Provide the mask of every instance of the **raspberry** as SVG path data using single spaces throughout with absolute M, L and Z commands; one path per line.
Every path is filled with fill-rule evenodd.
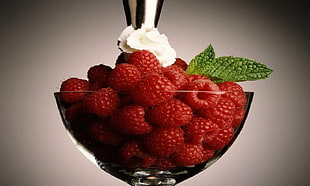
M 169 158 L 158 158 L 155 163 L 154 163 L 152 167 L 155 167 L 159 169 L 171 169 L 176 167 L 176 165 L 171 157 L 167 157 Z
M 189 84 L 197 80 L 211 80 L 209 78 L 203 75 L 191 74 L 193 75 L 186 76 L 187 83 Z
M 228 81 L 221 83 L 219 85 L 220 90 L 223 91 L 229 91 L 224 94 L 222 94 L 222 97 L 229 98 L 235 103 L 236 109 L 244 108 L 246 101 L 246 95 L 243 91 L 243 88 L 238 84 L 234 82 Z
M 101 117 L 105 118 L 112 114 L 114 110 L 118 107 L 120 103 L 120 99 L 117 93 L 111 88 L 103 88 L 97 91 L 96 91 L 89 95 L 84 98 L 83 102 L 84 106 L 88 112 L 96 114 Z
M 141 79 L 141 75 L 137 68 L 133 65 L 125 63 L 123 63 L 116 66 L 115 69 L 112 70 L 110 75 L 108 79 L 108 85 L 114 89 L 120 91 L 131 91 Z
M 174 65 L 169 65 L 171 66 L 163 67 L 162 69 L 162 73 L 164 73 L 168 71 L 168 72 L 171 71 L 177 72 L 179 74 L 185 77 L 187 77 L 186 71 L 184 71 L 181 67 Z
M 204 160 L 204 151 L 202 145 L 193 144 L 187 143 L 186 143 L 172 155 L 174 162 L 179 166 L 189 166 L 198 164 L 203 162 Z
M 103 64 L 98 64 L 100 65 L 97 65 L 90 67 L 87 73 L 87 75 L 90 85 L 90 89 L 93 90 L 99 90 L 99 89 L 107 87 L 107 81 L 110 73 L 112 69 L 112 68 L 108 66 Z
M 188 65 L 184 60 L 180 58 L 176 58 L 175 62 L 171 65 L 177 66 L 184 70 L 185 71 L 186 70 Z
M 149 73 L 160 73 L 161 71 L 161 65 L 159 61 L 154 54 L 146 50 L 139 50 L 134 52 L 129 56 L 128 61 L 128 63 L 131 64 L 135 65 L 142 75 L 143 76 L 144 76 Z
M 164 102 L 167 100 L 172 98 L 175 93 L 175 85 L 165 77 L 162 76 L 157 74 L 150 74 L 142 79 L 131 93 L 131 95 L 134 101 L 139 104 L 145 106 L 154 106 Z
M 137 168 L 149 168 L 156 160 L 156 158 L 142 151 L 141 145 L 136 141 L 132 140 L 133 141 L 128 141 L 126 142 L 120 147 L 119 152 L 119 157 L 120 161 L 128 167 Z
M 214 139 L 207 144 L 211 147 L 211 148 L 215 150 L 219 150 L 225 147 L 232 139 L 234 135 L 234 131 L 233 128 L 230 127 L 230 128 L 220 130 L 218 134 L 213 138 Z
M 220 130 L 218 126 L 218 129 L 210 131 L 210 132 L 205 133 L 205 134 L 202 141 L 203 144 L 207 144 L 211 142 L 219 133 L 221 129 Z
M 219 87 L 213 82 L 210 80 L 201 79 L 203 80 L 196 80 L 189 84 L 188 83 L 186 90 L 189 92 L 185 92 L 184 95 L 185 102 L 195 109 L 207 109 L 211 107 L 216 105 L 220 98 L 220 95 L 216 92 L 219 91 Z M 214 93 L 211 91 L 215 91 Z
M 153 124 L 162 127 L 175 127 L 184 125 L 188 123 L 192 118 L 193 114 L 191 108 L 187 105 L 181 101 L 177 99 L 172 99 L 168 101 L 150 109 L 149 114 L 148 112 L 149 119 Z
M 204 136 L 208 133 L 212 132 L 218 129 L 218 126 L 208 119 L 200 117 L 194 117 L 184 128 L 185 138 L 186 136 L 186 141 L 187 141 L 194 144 L 200 144 L 204 140 Z
M 244 110 L 246 109 L 239 109 L 235 111 L 234 115 L 234 119 L 232 123 L 232 127 L 234 128 L 239 126 L 243 120 L 245 116 L 246 111 Z
M 209 109 L 201 110 L 198 111 L 199 115 L 203 116 L 210 119 L 211 120 L 215 123 L 221 128 L 225 128 L 230 127 L 233 121 L 234 114 L 235 112 L 235 104 L 230 99 L 226 98 L 221 98 L 217 104 L 217 105 Z
M 187 84 L 186 75 L 185 71 L 180 68 L 181 67 L 174 66 L 171 66 L 163 68 L 163 75 L 169 79 L 176 87 L 177 90 L 183 90 Z
M 85 109 L 84 111 L 83 104 L 81 102 L 77 102 L 79 103 L 76 103 L 72 105 L 71 105 L 67 108 L 65 112 L 65 116 L 66 120 L 70 123 L 77 122 L 79 121 L 79 119 L 83 118 L 83 117 L 85 113 Z
M 101 142 L 107 144 L 114 145 L 118 145 L 120 142 L 124 140 L 124 136 L 111 130 L 108 126 L 106 122 L 99 120 L 101 121 L 95 121 L 91 123 L 89 131 L 90 134 L 96 141 Z
M 144 119 L 145 113 L 143 107 L 142 107 L 138 105 L 127 105 L 122 108 L 118 110 L 113 113 L 109 122 L 112 127 L 122 133 L 132 135 L 140 135 L 145 134 L 150 132 L 153 128 L 149 123 L 145 121 L 145 117 Z
M 203 145 L 203 161 L 206 161 L 211 158 L 214 154 L 214 150 L 211 149 L 208 145 L 204 144 Z
M 172 127 L 168 128 L 158 128 L 154 130 L 146 136 L 145 140 L 145 144 L 148 151 L 153 155 L 159 157 L 168 157 L 180 147 L 182 146 L 184 142 L 183 131 L 181 128 L 177 127 Z
M 89 84 L 87 80 L 76 78 L 70 78 L 62 82 L 60 90 L 61 92 L 60 96 L 63 102 L 70 104 L 78 102 L 82 100 L 87 94 L 88 93 L 84 91 L 87 91 L 89 87 Z M 80 92 L 70 92 L 72 91 L 82 91 Z M 69 92 L 66 92 L 67 91 Z

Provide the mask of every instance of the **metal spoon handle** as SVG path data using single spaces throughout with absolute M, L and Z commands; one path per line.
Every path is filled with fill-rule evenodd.
M 141 27 L 143 23 L 147 27 L 145 28 L 150 28 L 157 27 L 159 21 L 160 15 L 164 0 L 123 0 L 123 4 L 126 17 L 127 25 L 128 26 L 132 25 L 134 29 L 142 28 Z

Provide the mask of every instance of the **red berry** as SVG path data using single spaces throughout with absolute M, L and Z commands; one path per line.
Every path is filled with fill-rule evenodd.
M 96 140 L 103 143 L 113 145 L 117 145 L 122 141 L 124 140 L 124 136 L 111 130 L 105 121 L 95 121 L 91 123 L 89 131 L 91 136 Z
M 112 70 L 110 75 L 108 79 L 108 85 L 114 89 L 120 91 L 131 91 L 141 79 L 141 75 L 137 68 L 133 65 L 127 63 L 123 63 L 116 66 L 115 69 Z
M 180 58 L 176 58 L 175 62 L 172 64 L 181 68 L 185 71 L 186 70 L 188 65 L 184 60 Z
M 65 117 L 68 122 L 71 123 L 78 121 L 84 116 L 85 112 L 85 110 L 84 110 L 82 102 L 77 102 L 79 103 L 76 103 L 72 105 L 71 105 L 66 109 L 65 113 Z
M 201 80 L 196 80 L 186 86 L 188 87 L 186 88 L 188 92 L 185 92 L 184 95 L 185 102 L 195 109 L 207 109 L 216 105 L 220 98 L 220 94 L 218 94 L 219 88 L 215 83 L 210 80 L 203 79 Z
M 223 91 L 227 91 L 226 93 L 222 94 L 222 97 L 229 98 L 235 103 L 236 109 L 244 108 L 244 107 L 246 103 L 246 95 L 244 92 L 242 87 L 238 84 L 234 82 L 228 81 L 221 83 L 219 85 L 220 90 Z
M 145 106 L 154 106 L 164 102 L 172 98 L 175 93 L 175 88 L 174 84 L 165 77 L 162 76 L 157 74 L 150 74 L 142 79 L 131 93 L 131 95 L 134 101 L 139 104 Z
M 181 101 L 177 99 L 172 99 L 168 101 L 161 104 L 150 109 L 148 113 L 149 119 L 153 124 L 162 127 L 175 127 L 184 125 L 188 123 L 192 118 L 193 114 L 191 108 L 187 105 Z
M 84 106 L 88 112 L 96 114 L 101 117 L 105 118 L 112 114 L 114 110 L 118 107 L 120 103 L 120 99 L 117 93 L 111 88 L 103 88 L 99 90 L 98 90 L 87 96 L 85 98 L 83 101 Z
M 143 76 L 150 73 L 160 73 L 161 71 L 161 65 L 159 61 L 154 54 L 149 51 L 145 50 L 139 50 L 134 52 L 129 56 L 128 61 L 129 64 L 135 65 L 142 75 Z
M 145 121 L 145 113 L 144 108 L 138 105 L 127 105 L 122 108 L 118 110 L 117 110 L 113 113 L 109 122 L 110 126 L 122 133 L 130 135 L 140 135 L 145 134 L 151 132 L 153 128 L 149 123 Z
M 164 73 L 168 71 L 172 71 L 176 72 L 181 75 L 185 77 L 188 77 L 186 73 L 186 71 L 184 71 L 181 67 L 174 65 L 169 65 L 171 66 L 163 67 L 162 69 L 162 73 Z
M 234 115 L 234 119 L 232 123 L 232 127 L 234 128 L 239 126 L 244 119 L 246 111 L 244 110 L 246 109 L 239 109 L 235 111 Z
M 180 147 L 184 144 L 183 130 L 177 127 L 172 127 L 170 128 L 158 128 L 154 130 L 146 136 L 145 142 L 147 150 L 153 155 L 159 157 L 168 157 Z
M 215 150 L 219 150 L 225 147 L 232 139 L 234 135 L 234 131 L 233 128 L 226 128 L 228 129 L 223 129 L 219 131 L 217 135 L 213 138 L 214 139 L 207 144 L 211 147 L 211 148 Z
M 203 145 L 200 145 L 194 144 L 186 143 L 172 155 L 174 162 L 179 166 L 189 166 L 198 164 L 203 162 L 204 160 L 204 150 L 202 146 Z
M 197 80 L 211 80 L 209 78 L 203 75 L 193 74 L 192 75 L 186 76 L 187 83 L 189 84 Z
M 154 164 L 151 166 L 159 169 L 165 169 L 163 170 L 175 168 L 178 165 L 176 165 L 171 157 L 167 157 L 169 158 L 158 158 Z
M 98 64 L 100 65 L 97 65 L 90 67 L 87 73 L 87 75 L 90 85 L 90 89 L 93 90 L 99 90 L 99 89 L 107 87 L 107 81 L 110 73 L 112 69 L 112 68 L 108 66 L 103 64 Z
M 219 129 L 219 126 L 217 130 L 213 130 L 205 133 L 205 134 L 202 141 L 203 144 L 207 144 L 211 142 L 219 133 L 221 129 Z
M 176 87 L 177 90 L 183 90 L 187 84 L 186 76 L 186 72 L 179 67 L 175 66 L 170 66 L 163 68 L 163 75 L 169 79 Z
M 201 144 L 203 141 L 206 134 L 218 130 L 218 126 L 208 119 L 200 117 L 194 117 L 184 128 L 185 138 L 186 136 L 186 141 L 187 141 L 194 144 Z
M 88 93 L 84 91 L 88 91 L 89 85 L 88 81 L 83 79 L 75 78 L 70 78 L 62 82 L 60 90 L 61 92 L 60 96 L 62 100 L 63 101 L 70 104 L 78 102 L 82 100 L 87 94 Z M 78 92 L 73 92 L 76 91 Z
M 210 119 L 211 120 L 215 123 L 221 128 L 225 128 L 230 127 L 233 121 L 233 119 L 235 111 L 235 105 L 230 99 L 226 98 L 221 98 L 217 104 L 217 105 L 211 108 L 203 110 L 200 110 L 198 111 L 199 115 L 203 116 Z
M 156 158 L 144 152 L 143 151 L 141 147 L 137 141 L 132 140 L 126 142 L 120 147 L 119 152 L 119 157 L 120 161 L 128 167 L 133 168 L 149 168 L 156 160 Z
M 203 161 L 207 161 L 208 160 L 212 157 L 213 157 L 214 153 L 214 150 L 210 148 L 207 144 L 203 144 Z

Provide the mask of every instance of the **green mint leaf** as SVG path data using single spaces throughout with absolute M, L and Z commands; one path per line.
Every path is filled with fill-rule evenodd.
M 209 45 L 204 51 L 196 56 L 194 57 L 196 58 L 192 59 L 188 66 L 187 70 L 186 68 L 186 72 L 188 75 L 195 74 L 202 74 L 207 70 L 209 63 L 211 63 L 215 58 L 215 53 L 213 48 L 212 45 Z
M 212 62 L 208 64 L 208 68 L 205 69 L 204 73 L 201 75 L 205 75 L 217 82 L 217 83 L 227 81 L 236 81 L 234 82 L 243 81 L 250 81 L 254 80 L 265 79 L 269 77 L 269 75 L 274 71 L 270 69 L 265 65 L 260 63 L 253 60 L 248 59 L 240 57 L 237 57 L 229 56 L 227 57 L 221 57 L 215 58 Z

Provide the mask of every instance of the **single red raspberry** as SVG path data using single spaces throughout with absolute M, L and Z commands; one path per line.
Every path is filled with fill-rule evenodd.
M 227 91 L 226 93 L 222 94 L 222 97 L 229 98 L 235 103 L 236 109 L 244 108 L 244 107 L 246 103 L 246 95 L 244 92 L 242 87 L 238 84 L 236 82 L 226 81 L 227 82 L 220 83 L 219 86 L 220 90 L 223 91 Z
M 143 76 L 150 73 L 160 73 L 161 71 L 161 65 L 159 61 L 154 54 L 149 51 L 145 50 L 139 50 L 134 52 L 129 56 L 128 61 L 128 63 L 131 64 L 135 65 L 142 75 Z
M 190 107 L 181 101 L 177 99 L 172 99 L 168 101 L 161 104 L 150 109 L 148 113 L 148 117 L 149 121 L 155 125 L 162 127 L 174 127 L 186 125 L 192 118 L 193 115 L 191 107 Z
M 184 96 L 185 102 L 195 109 L 207 109 L 216 105 L 219 100 L 221 96 L 218 91 L 219 91 L 219 87 L 215 83 L 210 80 L 207 80 L 204 79 L 200 80 L 196 80 L 186 86 L 188 87 L 186 88 L 187 92 L 184 93 Z
M 194 117 L 184 128 L 185 137 L 186 141 L 195 144 L 200 144 L 203 142 L 204 138 L 207 133 L 210 133 L 216 130 L 218 130 L 218 126 L 210 120 L 205 118 L 199 117 Z
M 114 89 L 120 91 L 131 91 L 141 79 L 141 75 L 137 68 L 134 65 L 126 63 L 124 63 L 117 65 L 111 72 L 111 73 L 108 79 L 108 85 Z
M 154 156 L 159 157 L 168 157 L 179 148 L 183 145 L 184 141 L 183 131 L 181 128 L 177 127 L 171 127 L 169 128 L 158 128 L 154 130 L 146 136 L 145 140 L 145 144 L 148 151 L 148 152 Z
M 214 150 L 210 148 L 207 144 L 203 144 L 203 162 L 208 160 L 213 157 L 214 153 Z
M 177 90 L 183 90 L 187 84 L 186 76 L 186 72 L 179 67 L 177 66 L 167 66 L 169 67 L 164 67 L 162 71 L 163 71 L 163 75 L 169 79 L 176 87 Z
M 205 134 L 202 141 L 203 144 L 207 144 L 211 142 L 219 133 L 221 129 L 220 130 L 219 126 L 217 130 L 213 130 L 209 132 L 205 133 Z
M 186 71 L 184 71 L 181 67 L 174 65 L 169 65 L 171 66 L 163 67 L 162 69 L 162 73 L 164 73 L 168 71 L 172 71 L 176 72 L 185 77 L 188 77 L 186 73 Z
M 65 116 L 66 120 L 70 123 L 76 122 L 83 118 L 84 114 L 86 113 L 84 108 L 82 102 L 78 102 L 78 103 L 73 104 L 68 107 L 65 111 Z
M 234 115 L 234 119 L 232 123 L 232 127 L 235 128 L 239 126 L 242 122 L 244 120 L 245 114 L 246 113 L 245 109 L 239 109 L 235 111 Z
M 175 93 L 175 85 L 168 79 L 158 74 L 150 74 L 142 79 L 136 86 L 134 90 L 130 93 L 134 101 L 139 104 L 145 106 L 154 106 L 164 102 L 172 98 Z
M 176 58 L 175 62 L 172 64 L 181 68 L 185 71 L 186 70 L 188 65 L 184 60 L 180 58 Z
M 118 110 L 117 110 L 113 113 L 109 122 L 110 126 L 122 133 L 130 135 L 140 135 L 145 134 L 151 132 L 153 128 L 149 123 L 145 121 L 145 113 L 144 108 L 138 105 L 127 105 L 122 108 Z
M 89 132 L 92 138 L 94 138 L 96 141 L 115 146 L 119 144 L 125 139 L 124 135 L 122 135 L 111 130 L 107 124 L 107 123 L 101 120 L 91 122 Z
M 211 147 L 211 148 L 215 150 L 219 150 L 225 147 L 232 139 L 234 135 L 234 129 L 230 127 L 230 128 L 220 130 L 217 135 L 213 138 L 214 139 L 207 144 Z
M 88 81 L 83 79 L 77 78 L 70 78 L 62 82 L 60 90 L 61 91 L 60 96 L 61 100 L 69 104 L 75 103 L 81 101 L 87 94 L 88 93 L 84 91 L 88 91 L 89 85 Z
M 119 151 L 119 158 L 122 163 L 126 166 L 132 168 L 149 168 L 156 160 L 156 158 L 146 153 L 142 150 L 141 146 L 137 141 L 133 140 L 125 142 L 120 148 Z
M 89 95 L 84 98 L 83 103 L 85 108 L 88 112 L 96 114 L 101 117 L 105 118 L 112 114 L 120 104 L 120 99 L 117 93 L 111 88 L 103 88 L 97 91 L 96 91 Z
M 211 80 L 209 78 L 203 75 L 193 74 L 192 75 L 186 76 L 187 83 L 189 84 L 197 80 Z
M 197 145 L 198 144 L 194 144 L 186 143 L 172 155 L 174 162 L 179 166 L 189 166 L 199 164 L 203 162 L 204 160 L 204 150 L 201 144 Z
M 97 65 L 90 67 L 87 73 L 87 75 L 90 85 L 90 89 L 93 90 L 99 90 L 99 89 L 107 87 L 107 82 L 109 75 L 112 70 L 113 69 L 109 66 L 102 64 L 98 64 L 100 65 Z
M 217 104 L 217 105 L 208 109 L 198 111 L 199 115 L 200 115 L 207 118 L 211 120 L 215 123 L 221 128 L 226 128 L 231 127 L 231 125 L 233 121 L 235 110 L 235 105 L 231 99 L 225 98 L 221 98 Z
M 176 165 L 171 157 L 167 157 L 169 158 L 158 158 L 154 164 L 151 166 L 159 169 L 163 169 L 163 170 L 175 168 L 178 165 Z

